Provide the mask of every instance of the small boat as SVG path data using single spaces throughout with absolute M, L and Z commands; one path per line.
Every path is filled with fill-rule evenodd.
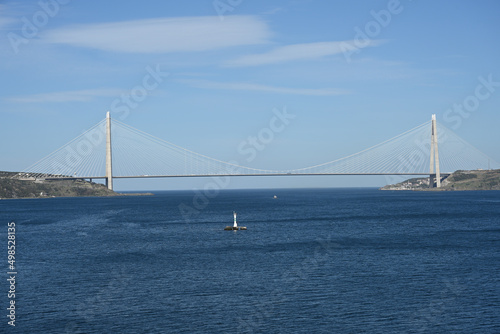
M 223 229 L 226 230 L 247 230 L 247 227 L 242 226 L 238 226 L 237 223 L 237 213 L 235 212 L 233 212 L 234 221 L 233 226 L 227 226 Z

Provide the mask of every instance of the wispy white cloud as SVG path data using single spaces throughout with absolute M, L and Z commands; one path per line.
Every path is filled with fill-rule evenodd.
M 284 46 L 276 48 L 266 53 L 258 54 L 246 55 L 226 63 L 227 66 L 254 66 L 279 63 L 291 61 L 304 60 L 310 60 L 343 53 L 344 52 L 352 52 L 361 48 L 377 46 L 384 42 L 381 40 L 372 40 L 368 41 L 365 41 L 362 46 L 357 46 L 360 44 L 353 41 L 342 41 L 322 42 L 299 44 Z
M 242 16 L 232 15 L 221 21 L 217 16 L 201 17 L 189 17 L 149 19 L 98 24 L 90 24 L 56 29 L 49 31 L 42 35 L 42 42 L 90 48 L 116 52 L 139 53 L 162 53 L 210 50 L 242 45 L 251 45 L 267 43 L 271 35 L 270 30 L 265 22 L 256 16 Z
M 90 89 L 88 90 L 84 90 L 66 91 L 46 93 L 36 94 L 21 96 L 8 97 L 3 99 L 9 102 L 24 103 L 50 103 L 73 102 L 86 102 L 91 101 L 98 97 L 107 97 L 118 96 L 122 91 L 115 89 Z
M 7 8 L 7 6 L 3 4 L 0 4 L 0 29 L 4 29 L 6 27 L 11 25 L 17 21 L 14 18 L 8 17 Z
M 275 93 L 318 96 L 329 96 L 350 94 L 349 91 L 332 88 L 321 88 L 317 89 L 305 88 L 293 88 L 264 85 L 242 82 L 218 82 L 203 80 L 193 80 L 185 79 L 179 81 L 187 84 L 193 87 L 207 89 L 230 90 L 257 91 Z
M 273 15 L 277 13 L 281 12 L 285 10 L 283 7 L 275 7 L 273 8 L 268 10 L 262 13 L 264 15 Z
M 6 17 L 0 17 L 0 29 L 4 29 L 11 25 L 15 22 L 17 22 L 14 19 Z

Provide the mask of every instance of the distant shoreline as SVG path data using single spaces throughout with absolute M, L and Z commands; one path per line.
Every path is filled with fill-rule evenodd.
M 37 199 L 60 198 L 87 197 L 143 196 L 150 196 L 155 194 L 149 192 L 141 193 L 134 192 L 126 193 L 119 193 L 109 189 L 105 185 L 80 179 L 70 180 L 46 180 L 42 178 L 29 178 L 17 172 L 0 172 L 0 199 Z
M 150 192 L 146 192 L 148 193 L 117 193 L 117 195 L 98 195 L 92 196 L 94 195 L 84 196 L 56 196 L 34 197 L 24 197 L 10 198 L 6 198 L 0 197 L 0 200 L 22 200 L 37 199 L 46 200 L 51 199 L 72 198 L 101 198 L 124 197 L 145 196 L 155 196 L 155 194 Z
M 429 178 L 413 178 L 396 184 L 383 186 L 380 190 L 405 191 L 473 191 L 496 190 L 500 190 L 500 170 L 459 170 L 441 179 L 441 188 L 430 187 L 429 182 Z

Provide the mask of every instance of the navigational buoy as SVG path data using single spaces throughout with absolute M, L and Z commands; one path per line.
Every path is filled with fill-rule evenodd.
M 242 226 L 238 226 L 237 223 L 237 213 L 233 211 L 234 221 L 233 226 L 227 226 L 223 229 L 226 230 L 247 230 L 247 227 Z

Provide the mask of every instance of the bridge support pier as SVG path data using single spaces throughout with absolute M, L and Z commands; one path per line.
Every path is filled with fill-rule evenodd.
M 430 174 L 429 179 L 429 188 L 433 188 L 436 187 L 437 183 L 436 183 L 437 181 L 436 174 Z
M 105 182 L 108 189 L 113 190 L 112 164 L 112 159 L 111 136 L 111 122 L 110 113 L 108 110 L 106 118 L 106 176 L 106 182 Z
M 437 188 L 441 187 L 441 178 L 439 161 L 438 142 L 437 130 L 436 121 L 436 115 L 434 114 L 432 115 L 431 130 L 431 137 L 430 160 L 430 169 L 429 186 L 430 188 L 434 187 L 434 182 Z M 435 173 L 433 172 L 435 168 Z

